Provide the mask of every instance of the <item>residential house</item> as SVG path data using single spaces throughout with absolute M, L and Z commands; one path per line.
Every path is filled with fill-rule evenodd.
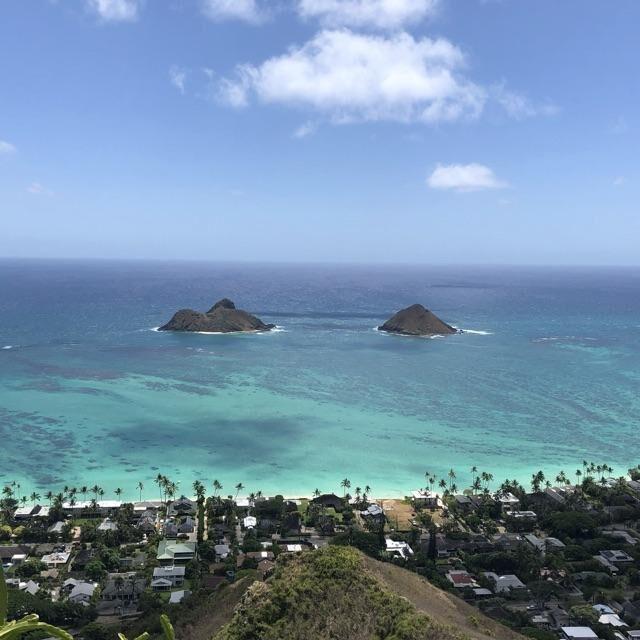
M 178 526 L 178 534 L 189 534 L 194 532 L 195 528 L 195 521 L 191 516 L 187 516 Z
M 134 572 L 128 573 L 113 573 L 108 575 L 105 585 L 101 595 L 102 599 L 108 601 L 113 601 L 130 602 L 137 601 L 146 588 L 146 582 L 144 578 L 138 578 Z
M 520 500 L 513 493 L 508 492 L 496 494 L 495 498 L 500 504 L 503 512 L 511 512 L 517 510 L 520 504 Z
M 243 528 L 247 530 L 252 529 L 254 529 L 257 525 L 257 518 L 254 516 L 246 516 L 243 520 Z
M 412 491 L 412 497 L 413 503 L 416 508 L 421 508 L 436 509 L 442 507 L 442 502 L 439 495 L 437 493 L 424 489 L 420 489 Z
M 597 634 L 589 627 L 561 627 L 561 631 L 563 635 L 566 640 L 597 640 L 598 638 Z
M 451 570 L 447 572 L 446 577 L 452 584 L 456 588 L 477 588 L 478 585 L 475 579 L 465 570 Z
M 379 522 L 385 519 L 384 512 L 383 508 L 379 505 L 374 503 L 369 505 L 366 510 L 360 511 L 361 516 L 366 519 Z
M 605 558 L 609 562 L 615 564 L 628 564 L 633 563 L 634 559 L 629 555 L 625 552 L 620 550 L 602 550 L 599 555 Z
M 69 560 L 71 554 L 65 551 L 63 552 L 58 551 L 53 553 L 42 556 L 41 561 L 50 569 L 54 569 L 59 568 L 67 564 Z
M 501 575 L 491 572 L 485 572 L 484 575 L 495 583 L 495 593 L 508 593 L 513 590 L 526 589 L 526 585 L 515 575 L 511 574 Z
M 13 515 L 13 519 L 17 521 L 22 521 L 30 519 L 36 510 L 36 506 L 23 506 L 18 508 L 17 508 Z
M 218 544 L 214 546 L 214 549 L 217 561 L 221 561 L 225 559 L 229 556 L 231 550 L 228 544 Z
M 158 543 L 157 558 L 161 565 L 172 565 L 178 563 L 186 563 L 195 558 L 196 552 L 196 542 L 180 542 L 164 539 Z
M 68 596 L 68 600 L 76 604 L 88 605 L 92 598 L 96 589 L 96 585 L 88 582 L 80 581 L 71 590 Z
M 101 523 L 97 528 L 97 531 L 104 533 L 110 531 L 114 531 L 114 532 L 118 529 L 118 525 L 109 518 L 107 516 Z
M 167 513 L 168 517 L 185 516 L 195 516 L 197 509 L 197 503 L 182 495 L 180 498 L 170 503 Z
M 323 494 L 313 499 L 310 503 L 321 506 L 325 508 L 332 508 L 338 512 L 342 511 L 345 505 L 345 500 L 342 498 L 334 494 Z
M 389 538 L 385 538 L 386 551 L 393 556 L 401 558 L 405 560 L 414 553 L 409 544 L 403 541 L 396 541 Z
M 185 566 L 163 566 L 154 568 L 153 573 L 153 577 L 151 585 L 154 590 L 164 590 L 159 587 L 159 581 L 164 583 L 169 582 L 169 588 L 183 585 L 185 578 Z

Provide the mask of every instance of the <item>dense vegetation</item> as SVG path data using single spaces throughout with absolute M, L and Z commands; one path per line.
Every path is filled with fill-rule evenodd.
M 366 570 L 360 552 L 348 547 L 333 546 L 313 552 L 279 559 L 277 571 L 268 583 L 257 582 L 250 588 L 237 609 L 231 622 L 215 636 L 215 640 L 248 640 L 258 638 L 265 640 L 293 640 L 326 637 L 338 639 L 361 640 L 373 638 L 381 640 L 458 640 L 461 636 L 452 628 L 437 623 L 424 614 L 418 613 L 411 603 L 388 590 Z

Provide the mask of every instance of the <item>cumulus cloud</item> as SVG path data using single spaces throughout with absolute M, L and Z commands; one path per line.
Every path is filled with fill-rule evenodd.
M 346 30 L 323 30 L 302 46 L 290 48 L 285 54 L 268 59 L 259 65 L 239 65 L 233 78 L 223 78 L 218 85 L 218 98 L 235 107 L 246 106 L 253 97 L 264 103 L 311 108 L 326 115 L 334 123 L 383 120 L 434 123 L 477 117 L 482 111 L 486 97 L 484 89 L 465 78 L 462 74 L 465 64 L 463 53 L 447 39 L 414 38 L 405 32 L 386 37 L 356 33 Z
M 464 191 L 468 191 L 505 188 L 507 184 L 497 178 L 492 170 L 488 167 L 484 165 L 476 163 L 473 163 L 464 165 L 460 164 L 442 165 L 437 166 L 427 179 L 428 186 L 434 189 Z
M 138 17 L 141 0 L 87 0 L 87 4 L 91 10 L 98 14 L 101 19 L 105 21 L 117 22 L 122 21 L 135 21 Z
M 187 71 L 184 69 L 175 65 L 172 65 L 169 70 L 169 77 L 171 84 L 183 94 L 185 93 L 185 86 L 187 75 Z
M 12 144 L 6 141 L 2 140 L 0 140 L 0 155 L 3 154 L 8 154 L 12 153 L 16 151 L 16 147 Z
M 298 14 L 304 19 L 319 19 L 323 25 L 330 27 L 344 26 L 362 28 L 389 29 L 398 29 L 408 24 L 418 23 L 434 13 L 440 0 L 298 0 L 297 5 Z
M 265 11 L 261 8 L 255 0 L 202 0 L 202 9 L 205 16 L 214 21 L 238 20 L 253 24 L 261 23 L 266 17 Z

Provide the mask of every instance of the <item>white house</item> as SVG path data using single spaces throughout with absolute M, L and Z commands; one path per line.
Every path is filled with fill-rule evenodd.
M 589 627 L 561 627 L 561 631 L 566 640 L 597 640 L 598 638 L 597 634 Z
M 70 552 L 55 552 L 55 553 L 44 555 L 41 559 L 43 563 L 47 565 L 48 568 L 53 569 L 58 568 L 67 564 L 69 560 L 70 556 Z
M 395 541 L 387 537 L 385 540 L 386 547 L 386 551 L 392 555 L 399 557 L 406 560 L 410 555 L 413 555 L 413 551 L 409 545 L 409 544 L 403 541 Z
M 434 492 L 424 489 L 420 489 L 412 491 L 412 498 L 415 506 L 435 509 L 443 505 L 438 494 Z

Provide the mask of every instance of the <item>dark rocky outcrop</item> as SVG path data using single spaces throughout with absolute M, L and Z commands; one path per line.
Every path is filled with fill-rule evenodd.
M 187 309 L 183 309 L 176 312 L 169 322 L 159 328 L 160 331 L 205 332 L 214 333 L 248 332 L 267 331 L 273 329 L 275 325 L 265 323 L 255 316 L 243 310 L 237 309 L 231 300 L 224 298 L 214 304 L 210 310 L 205 313 Z
M 391 333 L 414 336 L 421 336 L 444 335 L 459 333 L 458 330 L 444 322 L 421 304 L 415 304 L 398 312 L 394 315 L 382 325 L 378 327 L 379 330 Z

